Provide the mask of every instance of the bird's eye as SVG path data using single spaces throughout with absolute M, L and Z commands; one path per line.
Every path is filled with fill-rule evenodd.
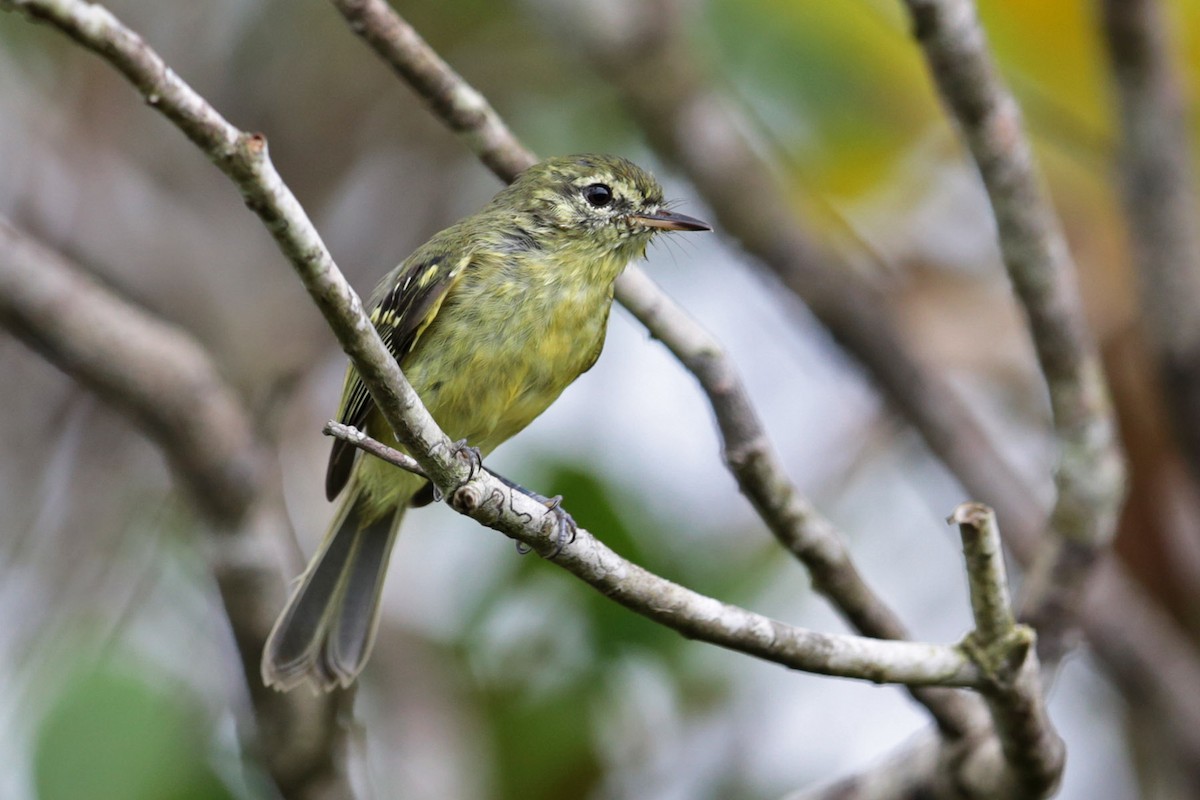
M 583 193 L 585 198 L 590 205 L 596 208 L 601 208 L 610 204 L 613 199 L 613 193 L 610 187 L 604 184 L 598 183 L 590 185 L 584 189 Z

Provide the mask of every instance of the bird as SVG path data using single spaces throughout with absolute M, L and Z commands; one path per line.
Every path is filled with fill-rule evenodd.
M 526 427 L 600 357 L 617 279 L 628 263 L 644 256 L 649 242 L 659 233 L 712 230 L 704 221 L 668 209 L 660 183 L 648 172 L 619 155 L 581 154 L 550 158 L 527 168 L 480 210 L 436 234 L 382 279 L 368 301 L 371 321 L 429 412 L 446 434 L 482 457 Z M 334 439 L 324 480 L 327 499 L 342 498 L 325 538 L 295 585 L 264 646 L 261 670 L 264 684 L 285 691 L 306 683 L 320 692 L 351 686 L 367 662 L 378 627 L 381 592 L 390 554 L 406 509 L 433 501 L 436 492 L 424 478 L 360 452 L 345 440 Z M 403 450 L 351 364 L 345 377 L 337 419 L 390 446 Z

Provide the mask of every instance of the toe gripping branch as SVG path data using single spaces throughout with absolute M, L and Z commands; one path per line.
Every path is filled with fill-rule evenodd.
M 554 550 L 545 557 L 553 560 L 566 545 L 574 542 L 577 531 L 577 525 L 573 518 L 562 506 L 562 496 L 547 497 L 527 488 L 484 466 L 482 462 L 482 455 L 479 448 L 470 446 L 464 438 L 454 444 L 454 452 L 460 458 L 468 462 L 470 468 L 467 477 L 455 488 L 460 488 L 469 482 L 481 471 L 486 471 L 506 486 L 544 505 L 554 514 L 557 534 Z M 515 544 L 518 552 L 523 555 L 531 552 L 532 548 L 519 541 Z M 443 495 L 434 487 L 434 502 L 441 502 Z
M 546 506 L 555 516 L 557 533 L 555 547 L 545 558 L 552 559 L 558 555 L 566 545 L 574 542 L 577 531 L 577 525 L 573 518 L 562 506 L 562 496 L 547 497 L 520 485 L 489 469 L 488 472 L 511 489 L 527 496 Z M 515 544 L 519 554 L 527 554 L 533 549 L 519 541 Z

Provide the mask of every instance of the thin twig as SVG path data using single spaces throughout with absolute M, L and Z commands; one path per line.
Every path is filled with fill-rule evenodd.
M 258 661 L 277 608 L 287 599 L 278 542 L 291 536 L 273 465 L 234 391 L 224 383 L 204 348 L 184 332 L 118 296 L 58 254 L 0 219 L 0 323 L 71 377 L 132 418 L 138 428 L 160 448 L 172 466 L 175 477 L 193 499 L 209 539 L 210 564 L 238 649 L 254 710 L 256 735 L 245 740 L 247 750 L 258 755 L 285 797 L 312 799 L 345 797 L 349 792 L 341 765 L 341 733 L 336 721 L 344 696 L 279 695 L 264 688 L 258 678 Z
M 1010 602 L 999 531 L 994 512 L 983 504 L 967 503 L 958 507 L 947 521 L 959 527 L 966 561 L 975 628 L 969 640 L 990 680 L 983 692 L 992 714 L 996 732 L 1008 769 L 1000 782 L 990 777 L 986 785 L 989 796 L 1031 798 L 1048 796 L 1060 780 L 1065 758 L 1065 746 L 1051 724 L 1046 711 L 1033 629 L 1016 623 Z
M 958 647 L 823 634 L 793 627 L 692 592 L 622 559 L 581 528 L 572 542 L 562 547 L 558 535 L 559 518 L 552 509 L 483 470 L 474 472 L 423 407 L 368 319 L 359 300 L 331 258 L 313 225 L 268 158 L 264 136 L 240 132 L 170 70 L 156 53 L 106 9 L 78 0 L 0 0 L 0 6 L 13 6 L 58 28 L 123 72 L 152 106 L 169 118 L 235 182 L 249 206 L 263 221 L 347 352 L 388 424 L 453 508 L 524 543 L 630 609 L 692 637 L 798 669 L 836 676 L 919 685 L 975 687 L 981 673 Z
M 877 638 L 908 639 L 908 633 L 898 618 L 862 580 L 835 528 L 796 490 L 770 444 L 737 372 L 717 342 L 653 283 L 644 271 L 632 265 L 617 283 L 616 298 L 696 376 L 709 400 L 720 429 L 726 461 L 742 489 L 774 535 L 811 570 L 814 587 L 828 598 L 858 631 Z M 535 158 L 510 131 L 497 114 L 384 0 L 331 0 L 353 28 L 429 105 L 432 111 L 452 129 L 464 135 L 473 152 L 503 180 L 509 181 Z M 917 699 L 930 709 L 943 732 L 960 737 L 983 721 L 969 699 L 936 691 L 919 691 Z
M 996 517 L 991 509 L 981 504 L 965 503 L 956 508 L 947 521 L 959 526 L 966 563 L 976 635 L 982 640 L 991 643 L 1002 639 L 1010 633 L 1016 624 L 1012 609 Z
M 331 420 L 326 423 L 323 429 L 324 434 L 347 442 L 357 448 L 375 457 L 397 466 L 407 471 L 422 477 L 427 477 L 419 463 L 409 455 L 369 437 L 362 431 L 354 427 Z

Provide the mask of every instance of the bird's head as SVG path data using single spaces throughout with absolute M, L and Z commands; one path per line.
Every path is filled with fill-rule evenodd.
M 642 255 L 648 242 L 655 233 L 666 231 L 706 231 L 712 228 L 703 221 L 666 209 L 662 187 L 652 175 L 624 158 L 606 155 L 584 154 L 547 159 L 527 169 L 492 202 L 513 215 L 518 224 L 527 224 L 520 219 L 528 216 L 533 235 L 549 238 L 556 247 L 573 246 L 595 248 L 607 254 L 616 252 L 628 259 Z

